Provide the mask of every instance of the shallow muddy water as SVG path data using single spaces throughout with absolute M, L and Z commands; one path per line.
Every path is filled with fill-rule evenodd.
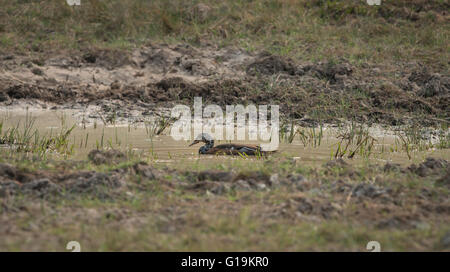
M 245 161 L 252 163 L 258 160 L 257 158 L 249 158 L 245 159 L 239 156 L 229 157 L 231 156 L 197 155 L 200 144 L 190 147 L 188 141 L 175 141 L 170 135 L 170 126 L 160 135 L 152 135 L 143 123 L 137 124 L 104 125 L 100 119 L 95 125 L 84 126 L 74 116 L 80 115 L 79 111 L 69 110 L 18 110 L 13 111 L 5 110 L 0 111 L 0 118 L 3 122 L 3 132 L 9 128 L 19 125 L 19 129 L 23 129 L 24 124 L 30 119 L 34 119 L 34 128 L 38 130 L 41 135 L 53 135 L 60 131 L 62 127 L 69 128 L 76 125 L 69 137 L 69 145 L 73 147 L 73 153 L 69 158 L 74 159 L 86 159 L 88 153 L 92 150 L 100 147 L 117 149 L 138 155 L 142 154 L 157 163 L 170 164 L 176 166 L 180 164 L 198 164 L 205 165 L 221 163 L 228 165 Z M 392 131 L 379 128 L 371 128 L 371 134 L 376 140 L 373 150 L 369 157 L 357 155 L 349 161 L 353 164 L 361 164 L 366 162 L 383 164 L 387 162 L 392 162 L 404 165 L 421 161 L 425 158 L 430 156 L 450 160 L 450 149 L 429 149 L 425 151 L 415 151 L 411 153 L 412 156 L 410 160 L 405 152 L 401 151 L 395 135 Z M 311 166 L 320 165 L 333 158 L 337 148 L 337 127 L 324 127 L 323 137 L 319 146 L 313 147 L 311 141 L 305 146 L 298 136 L 290 144 L 280 139 L 278 152 L 270 156 L 274 158 L 289 158 L 294 160 L 299 164 Z M 259 144 L 254 141 L 231 141 L 237 143 Z M 10 148 L 6 145 L 2 145 L 3 151 Z M 216 144 L 224 143 L 227 141 L 216 141 Z

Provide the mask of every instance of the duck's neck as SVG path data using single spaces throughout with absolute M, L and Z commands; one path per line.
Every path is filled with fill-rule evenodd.
M 206 153 L 209 149 L 213 148 L 214 144 L 214 140 L 209 140 L 211 141 L 206 142 L 206 144 L 200 148 L 199 153 Z
M 206 142 L 205 147 L 209 149 L 213 147 L 214 145 L 214 140 L 209 140 L 211 141 Z

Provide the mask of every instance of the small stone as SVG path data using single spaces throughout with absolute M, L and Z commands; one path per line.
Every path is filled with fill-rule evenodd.
M 276 174 L 273 174 L 271 175 L 269 180 L 270 186 L 275 187 L 273 186 L 278 186 L 279 184 L 279 176 L 276 172 Z
M 35 68 L 32 69 L 31 72 L 36 75 L 42 76 L 44 73 L 41 69 L 35 67 Z
M 211 193 L 218 195 L 222 195 L 230 191 L 230 185 L 226 183 L 222 183 L 216 186 L 211 189 Z
M 263 191 L 267 189 L 267 188 L 266 184 L 262 183 L 257 183 L 256 186 L 257 189 L 261 191 Z
M 243 190 L 247 191 L 251 189 L 251 188 L 248 182 L 244 180 L 237 180 L 235 186 L 235 188 L 239 190 Z
M 128 191 L 124 194 L 126 194 L 126 196 L 131 197 L 135 196 L 134 195 L 132 192 Z

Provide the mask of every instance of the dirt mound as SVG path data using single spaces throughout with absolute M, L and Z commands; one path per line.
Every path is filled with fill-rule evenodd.
M 326 79 L 331 83 L 335 83 L 344 77 L 352 75 L 353 69 L 350 64 L 346 63 L 339 64 L 332 62 L 328 62 L 326 63 L 321 63 L 314 65 L 308 65 L 303 67 L 304 72 L 310 72 L 314 75 L 320 78 Z
M 263 53 L 257 60 L 247 66 L 247 73 L 254 76 L 258 74 L 271 75 L 281 73 L 286 73 L 290 75 L 294 75 L 297 74 L 297 70 L 292 60 L 282 58 L 282 57 L 265 53 Z
M 358 185 L 353 189 L 352 194 L 353 197 L 365 197 L 372 198 L 383 197 L 384 199 L 388 199 L 389 197 L 389 190 L 385 188 L 381 188 L 370 184 L 364 183 Z
M 42 178 L 25 183 L 21 186 L 20 190 L 22 193 L 35 194 L 42 197 L 43 196 L 51 195 L 61 193 L 61 187 L 52 182 L 47 178 Z M 18 189 L 20 188 L 16 188 L 16 190 Z
M 126 160 L 126 156 L 123 152 L 116 150 L 113 149 L 105 151 L 95 149 L 90 151 L 88 155 L 88 159 L 97 165 L 102 164 L 116 164 L 118 163 Z
M 292 198 L 285 202 L 280 208 L 282 214 L 285 214 L 285 216 L 294 216 L 303 220 L 318 221 L 323 219 L 327 219 L 338 218 L 341 213 L 341 207 L 319 198 L 312 198 L 301 195 Z
M 0 163 L 0 180 L 7 181 L 13 181 L 21 183 L 25 183 L 30 181 L 36 178 L 35 174 L 24 171 L 21 171 L 15 167 L 9 164 Z
M 53 88 L 49 88 L 33 85 L 26 85 L 14 85 L 5 89 L 2 95 L 4 97 L 5 101 L 9 101 L 11 99 L 37 99 L 37 100 L 53 102 L 69 101 L 76 97 L 77 93 L 67 88 L 62 85 L 56 86 Z
M 423 69 L 417 70 L 412 72 L 408 79 L 412 82 L 416 83 L 420 88 L 417 92 L 419 96 L 425 97 L 442 96 L 450 94 L 450 77 L 442 75 L 438 73 L 432 73 L 425 67 L 421 68 Z
M 106 197 L 106 191 L 113 189 L 120 188 L 123 184 L 120 175 L 109 174 L 105 173 L 100 173 L 92 171 L 87 172 L 81 172 L 68 175 L 64 176 L 58 178 L 58 183 L 64 186 L 67 191 L 71 193 L 77 193 L 100 194 Z
M 131 168 L 133 169 L 135 174 L 139 175 L 145 178 L 152 179 L 153 179 L 156 177 L 154 169 L 146 163 L 142 162 L 140 162 L 136 164 Z
M 408 170 L 422 177 L 425 177 L 431 175 L 440 173 L 444 170 L 450 168 L 450 163 L 443 159 L 427 158 L 426 159 L 423 163 L 422 163 L 418 165 L 414 164 L 408 167 Z
M 259 171 L 241 172 L 236 174 L 231 171 L 203 171 L 199 172 L 194 172 L 172 173 L 176 176 L 181 175 L 187 178 L 175 184 L 170 185 L 173 186 L 181 186 L 186 189 L 198 192 L 207 192 L 220 195 L 232 191 L 266 191 L 271 190 L 280 186 L 292 188 L 296 188 L 299 190 L 304 189 L 306 181 L 304 178 L 298 175 L 291 175 L 288 177 L 281 177 L 277 174 L 268 175 Z M 160 181 L 162 183 L 166 182 L 162 174 Z
M 300 76 L 307 74 L 314 76 L 321 79 L 325 79 L 329 82 L 334 83 L 344 76 L 350 76 L 354 70 L 350 64 L 346 63 L 325 62 L 325 63 L 320 62 L 316 64 L 302 64 L 296 63 L 291 59 L 287 59 L 276 55 L 272 55 L 267 53 L 263 53 L 252 63 L 247 66 L 247 74 L 254 76 L 260 74 L 267 75 L 271 75 L 283 73 L 293 76 L 295 75 Z
M 0 164 L 0 197 L 4 197 L 9 195 L 24 194 L 28 194 L 35 195 L 39 197 L 45 197 L 64 193 L 62 192 L 79 193 L 98 193 L 104 196 L 107 190 L 113 189 L 122 186 L 121 176 L 113 173 L 108 174 L 91 171 L 85 172 L 76 172 L 69 174 L 56 175 L 48 172 L 31 172 L 20 170 L 13 166 L 5 164 Z

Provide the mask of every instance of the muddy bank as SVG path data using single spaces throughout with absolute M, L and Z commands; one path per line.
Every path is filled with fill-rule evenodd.
M 279 104 L 281 111 L 286 118 L 321 120 L 327 122 L 334 122 L 341 118 L 397 125 L 414 120 L 428 126 L 449 118 L 448 106 L 450 102 L 450 77 L 443 71 L 435 72 L 420 64 L 412 63 L 399 64 L 395 67 L 383 67 L 366 64 L 355 66 L 344 60 L 309 63 L 273 55 L 264 52 L 252 54 L 237 48 L 217 48 L 213 47 L 197 48 L 186 45 L 171 46 L 165 45 L 154 45 L 126 53 L 115 51 L 92 51 L 74 56 L 56 55 L 35 59 L 13 55 L 2 55 L 0 65 L 0 103 L 5 106 L 29 104 L 50 108 L 74 108 L 89 105 L 97 105 L 107 115 L 127 116 L 133 110 L 143 114 L 161 107 L 170 107 L 179 103 L 191 105 L 195 96 L 202 96 L 204 103 L 213 103 L 223 106 L 233 104 Z

